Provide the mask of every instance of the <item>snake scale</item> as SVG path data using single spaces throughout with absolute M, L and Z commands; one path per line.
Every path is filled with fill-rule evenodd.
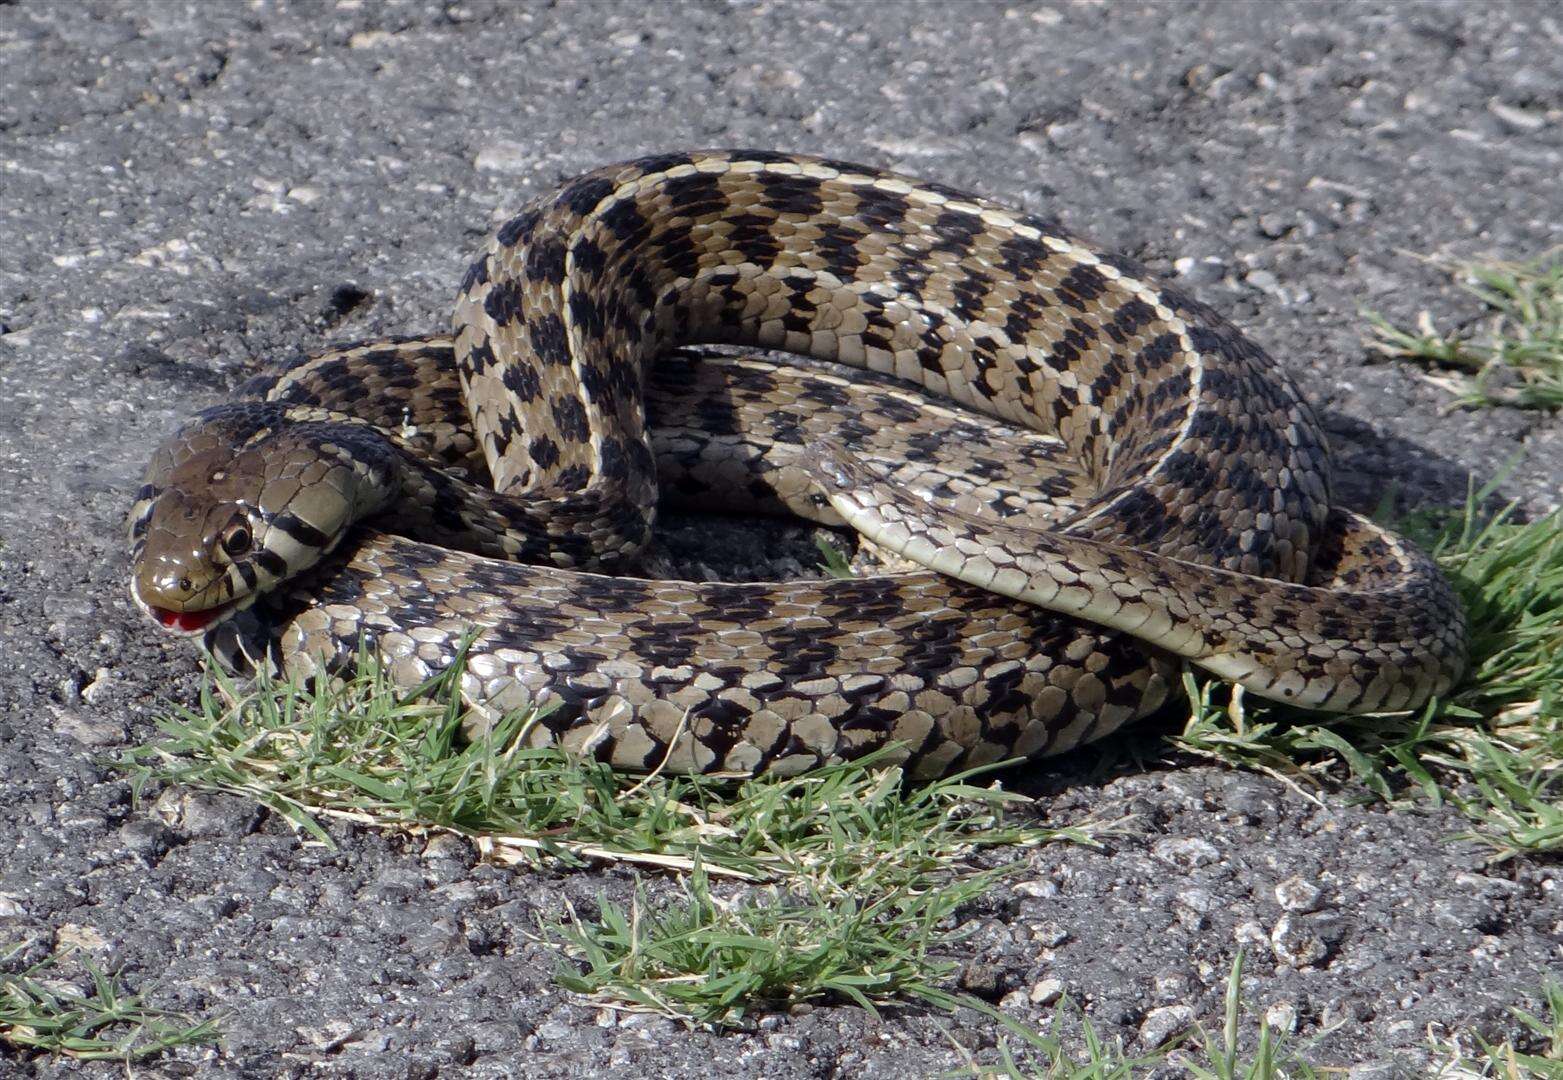
M 1330 504 L 1327 443 L 1312 410 L 1280 368 L 1221 317 L 1054 222 L 936 184 L 850 163 L 763 151 L 703 151 L 642 158 L 574 177 L 499 226 L 462 281 L 451 334 L 342 347 L 263 378 L 182 426 L 156 451 L 130 520 L 134 600 L 169 631 L 197 634 L 234 665 L 267 653 L 290 672 L 329 669 L 372 645 L 400 684 L 416 685 L 451 662 L 463 633 L 476 630 L 461 685 L 483 716 L 531 704 L 554 704 L 529 735 L 629 768 L 786 773 L 891 745 L 915 776 L 1064 751 L 1156 710 L 1186 659 L 1266 697 L 1337 711 L 1410 709 L 1449 688 L 1465 666 L 1464 616 L 1436 566 L 1399 537 Z M 845 525 L 918 568 L 836 581 L 684 582 L 628 577 L 651 538 L 659 496 L 731 509 L 797 513 Z M 832 370 L 747 357 L 689 358 L 682 345 L 756 346 L 836 363 Z

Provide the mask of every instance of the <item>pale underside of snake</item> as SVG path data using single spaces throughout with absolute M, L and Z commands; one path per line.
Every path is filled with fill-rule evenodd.
M 537 704 L 555 705 L 530 734 L 629 768 L 789 772 L 891 745 L 916 775 L 1065 750 L 1157 709 L 1182 658 L 1268 697 L 1338 711 L 1409 709 L 1448 689 L 1464 668 L 1464 616 L 1437 567 L 1403 540 L 1329 503 L 1327 446 L 1312 411 L 1281 369 L 1219 316 L 1046 220 L 937 185 L 847 163 L 760 151 L 704 151 L 638 159 L 574 178 L 502 225 L 466 274 L 451 336 L 344 347 L 251 384 L 238 402 L 197 415 L 157 450 L 131 517 L 134 599 L 169 630 L 200 633 L 230 662 L 265 651 L 291 671 L 331 668 L 372 646 L 401 684 L 418 684 L 447 664 L 472 630 L 462 691 L 487 714 Z M 876 546 L 927 569 L 842 580 L 736 583 L 649 580 L 604 573 L 632 569 L 649 542 L 659 496 L 731 510 L 796 513 L 849 526 Z M 683 344 L 753 345 L 847 365 L 830 373 L 754 359 L 658 359 Z

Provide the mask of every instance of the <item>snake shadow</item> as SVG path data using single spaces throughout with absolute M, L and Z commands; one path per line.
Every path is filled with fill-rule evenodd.
M 1386 432 L 1358 418 L 1323 409 L 1319 414 L 1330 441 L 1332 464 L 1332 500 L 1335 505 L 1369 515 L 1377 515 L 1393 526 L 1396 518 L 1417 510 L 1457 509 L 1463 507 L 1473 486 L 1479 489 L 1500 477 L 1476 475 L 1466 466 L 1421 443 Z M 1480 504 L 1483 511 L 1496 512 L 1508 502 L 1494 491 Z

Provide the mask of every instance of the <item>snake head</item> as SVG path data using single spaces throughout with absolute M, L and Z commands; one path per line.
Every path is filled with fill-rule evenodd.
M 186 635 L 199 632 L 254 601 L 257 594 L 251 555 L 259 522 L 252 507 L 192 497 L 177 489 L 161 490 L 149 485 L 143 488 L 132 530 L 136 556 L 131 588 L 134 601 L 165 629 Z
M 385 502 L 389 480 L 364 465 L 364 456 L 348 452 L 354 432 L 309 410 L 259 403 L 219 407 L 197 415 L 166 440 L 153 456 L 128 524 L 132 563 L 131 594 L 135 603 L 166 630 L 187 636 L 200 633 L 253 604 L 258 597 L 315 564 L 338 544 L 356 520 Z

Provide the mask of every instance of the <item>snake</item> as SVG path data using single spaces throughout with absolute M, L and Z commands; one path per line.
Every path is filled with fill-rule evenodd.
M 942 185 L 850 162 L 759 149 L 662 153 L 600 168 L 560 183 L 499 224 L 463 277 L 449 333 L 349 344 L 271 371 L 181 425 L 155 450 L 129 518 L 132 599 L 166 631 L 203 638 L 221 660 L 314 675 L 342 669 L 369 650 L 399 686 L 418 687 L 456 662 L 474 736 L 516 709 L 536 710 L 524 738 L 629 769 L 783 775 L 879 752 L 917 777 L 1061 753 L 1158 711 L 1189 663 L 1264 698 L 1337 713 L 1413 710 L 1453 687 L 1467 664 L 1462 606 L 1434 562 L 1403 537 L 1331 502 L 1329 448 L 1317 414 L 1285 371 L 1217 312 L 1047 218 Z M 742 513 L 792 513 L 855 531 L 892 568 L 836 580 L 682 581 L 647 577 L 644 562 L 663 501 Z

